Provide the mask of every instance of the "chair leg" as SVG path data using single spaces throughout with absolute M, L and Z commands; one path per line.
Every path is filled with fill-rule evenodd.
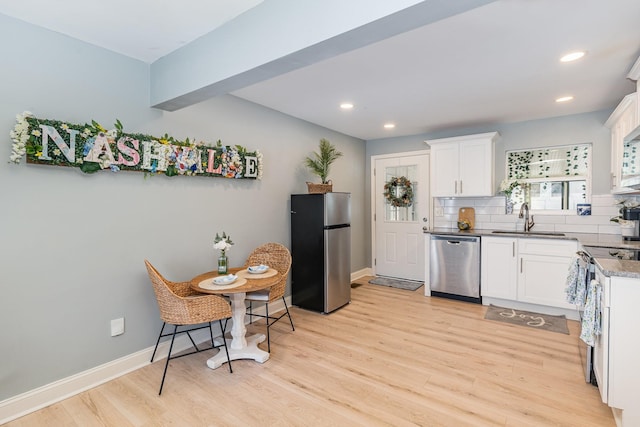
M 219 318 L 219 322 L 221 330 L 223 331 L 222 334 L 223 345 L 226 353 L 229 369 L 230 373 L 233 373 L 230 359 L 227 346 L 226 341 L 224 334 L 224 329 L 226 329 L 226 325 L 227 319 L 225 319 L 225 326 L 223 327 L 221 318 L 220 320 Z
M 185 332 L 192 344 L 192 346 L 196 349 L 194 350 L 198 350 L 197 344 L 195 342 L 190 334 L 190 331 L 185 331 Z
M 268 307 L 269 306 L 268 302 L 266 303 L 265 304 L 266 317 L 267 335 L 268 351 L 270 354 L 270 325 L 271 325 L 269 321 L 270 320 L 269 316 L 269 312 Z
M 286 301 L 284 297 L 282 297 L 282 298 L 287 315 L 289 318 L 291 326 L 292 326 L 292 330 L 295 331 L 295 330 L 291 316 L 287 306 Z
M 166 324 L 164 321 L 159 335 L 157 341 L 151 358 L 150 363 L 152 363 L 154 359 L 158 346 L 163 333 L 164 328 Z
M 167 371 L 169 362 L 171 359 L 171 355 L 172 349 L 174 342 L 178 326 L 174 324 L 174 329 L 168 354 L 164 369 L 163 375 L 159 392 L 159 395 L 161 395 Z
M 215 344 L 214 345 L 214 340 L 212 328 L 212 322 L 209 322 L 209 326 L 211 342 L 211 347 L 214 348 Z M 224 339 L 224 330 L 222 330 L 223 337 Z
M 250 324 L 254 323 L 253 322 L 252 305 L 252 301 L 249 301 L 249 310 Z

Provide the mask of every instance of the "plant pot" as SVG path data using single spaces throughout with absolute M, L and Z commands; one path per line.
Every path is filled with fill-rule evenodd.
M 308 187 L 308 193 L 311 194 L 322 194 L 330 192 L 332 192 L 332 183 L 330 179 L 327 184 L 319 184 L 308 182 L 306 182 L 306 183 Z

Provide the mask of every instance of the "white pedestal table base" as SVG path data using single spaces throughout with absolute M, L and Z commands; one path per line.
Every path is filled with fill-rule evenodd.
M 229 360 L 251 359 L 257 362 L 262 363 L 266 362 L 269 358 L 270 354 L 268 352 L 261 350 L 258 346 L 259 343 L 265 341 L 266 337 L 264 334 L 256 334 L 246 338 L 247 346 L 238 350 L 231 347 L 232 339 L 227 338 L 226 342 L 229 353 Z M 218 353 L 207 360 L 207 366 L 212 369 L 215 369 L 227 362 L 226 351 L 221 346 Z M 220 343 L 221 338 L 217 338 L 215 341 L 216 345 L 222 344 Z
M 267 337 L 263 334 L 257 334 L 246 337 L 246 328 L 244 323 L 246 310 L 245 305 L 245 293 L 232 293 L 228 295 L 231 301 L 232 315 L 232 320 L 231 339 L 226 339 L 226 343 L 230 360 L 251 359 L 263 363 L 269 359 L 269 353 L 258 348 L 258 344 L 264 341 Z M 212 369 L 215 369 L 227 362 L 226 351 L 221 347 L 216 355 L 207 360 L 207 366 Z M 214 341 L 216 345 L 222 344 L 220 337 Z

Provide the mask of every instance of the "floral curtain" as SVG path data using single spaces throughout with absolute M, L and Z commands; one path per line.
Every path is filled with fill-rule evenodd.
M 582 144 L 578 145 L 507 152 L 507 178 L 510 180 L 519 179 L 552 178 L 575 176 L 586 176 L 588 173 L 589 158 L 591 153 L 591 144 Z

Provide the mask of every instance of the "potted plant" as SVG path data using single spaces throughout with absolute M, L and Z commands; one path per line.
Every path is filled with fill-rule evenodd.
M 318 184 L 307 182 L 309 193 L 324 193 L 332 191 L 332 184 L 328 177 L 331 164 L 344 154 L 339 151 L 326 139 L 321 138 L 319 145 L 319 153 L 317 152 L 312 153 L 312 155 L 305 158 L 305 164 L 310 170 L 314 174 L 320 177 L 322 184 Z

